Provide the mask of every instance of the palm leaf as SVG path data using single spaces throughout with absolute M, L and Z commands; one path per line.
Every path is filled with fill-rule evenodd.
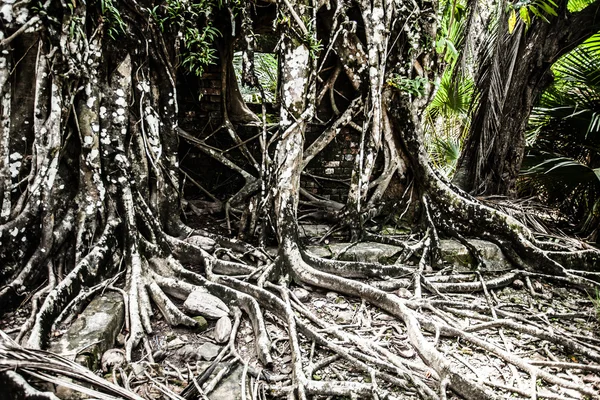
M 97 399 L 108 400 L 126 399 L 131 400 L 144 400 L 134 393 L 97 376 L 86 368 L 76 363 L 50 352 L 41 350 L 27 349 L 20 346 L 15 342 L 4 332 L 0 329 L 0 371 L 12 370 L 51 383 L 57 383 Z
M 521 172 L 520 187 L 522 193 L 534 192 L 540 198 L 549 204 L 554 204 L 566 215 L 572 216 L 574 222 L 578 222 L 578 229 L 581 233 L 588 234 L 597 229 L 600 215 L 596 212 L 600 209 L 600 168 L 592 168 L 576 160 L 557 154 L 530 149 L 524 160 Z
M 276 101 L 276 96 L 278 73 L 278 61 L 276 55 L 269 53 L 254 53 L 254 70 L 260 84 L 264 91 L 266 101 L 272 103 Z M 241 53 L 235 53 L 233 60 L 234 69 L 242 97 L 246 102 L 259 103 L 262 101 L 259 88 L 248 87 L 243 85 L 241 80 L 243 67 L 242 64 L 243 62 Z

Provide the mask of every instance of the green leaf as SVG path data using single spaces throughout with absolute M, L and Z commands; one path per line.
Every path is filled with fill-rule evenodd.
M 513 33 L 517 22 L 517 18 L 516 13 L 514 9 L 512 9 L 508 20 L 508 30 L 511 35 Z
M 521 20 L 525 23 L 526 27 L 529 28 L 531 21 L 530 16 L 528 11 L 528 7 L 521 7 L 519 11 Z
M 557 14 L 553 7 L 549 4 L 544 1 L 541 1 L 537 3 L 546 13 L 553 16 L 557 16 Z

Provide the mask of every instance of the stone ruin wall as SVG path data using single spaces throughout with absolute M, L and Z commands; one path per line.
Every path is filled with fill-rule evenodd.
M 301 180 L 301 186 L 313 194 L 332 200 L 345 203 L 355 157 L 358 151 L 359 134 L 355 131 L 345 127 L 323 151 L 309 163 Z M 221 80 L 220 66 L 209 66 L 196 88 L 183 76 L 178 85 L 184 89 L 179 91 L 180 103 L 180 125 L 186 130 L 200 138 L 208 136 L 220 126 L 222 113 Z M 182 151 L 189 152 L 182 164 L 190 170 L 202 171 L 202 175 L 210 182 L 215 181 L 218 186 L 222 179 L 215 179 L 210 175 L 228 174 L 228 169 L 193 148 L 187 149 L 184 143 Z M 325 129 L 326 125 L 316 121 L 308 125 L 305 137 L 306 146 L 310 145 Z M 259 128 L 248 126 L 237 126 L 237 131 L 242 140 L 248 139 L 257 134 Z M 328 120 L 331 114 L 330 110 L 322 108 L 319 112 L 320 120 Z M 249 105 L 255 112 L 260 113 L 260 106 Z M 245 160 L 232 156 L 239 163 L 245 164 Z M 217 135 L 226 135 L 224 130 Z M 203 95 L 198 99 L 199 94 Z

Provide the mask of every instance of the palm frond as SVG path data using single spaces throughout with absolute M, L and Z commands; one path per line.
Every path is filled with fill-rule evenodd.
M 535 140 L 535 147 L 541 150 L 557 152 L 564 156 L 570 157 L 588 165 L 600 155 L 600 53 L 596 53 L 584 47 L 579 47 L 557 62 L 553 69 L 555 76 L 555 82 L 542 96 L 537 107 L 533 110 L 529 123 L 529 138 Z
M 271 103 L 276 101 L 276 96 L 278 73 L 278 61 L 275 54 L 267 53 L 254 53 L 254 71 L 264 91 L 266 101 Z M 241 53 L 235 53 L 233 60 L 233 65 L 242 97 L 246 102 L 259 103 L 262 101 L 259 88 L 248 87 L 243 85 L 241 80 L 243 67 L 243 62 Z
M 600 32 L 597 32 L 597 33 L 593 35 L 584 42 L 580 47 L 590 51 L 596 52 L 597 54 L 600 53 Z
M 0 329 L 0 372 L 10 370 L 37 378 L 43 381 L 64 386 L 92 397 L 103 400 L 116 400 L 120 399 L 133 400 L 144 400 L 139 396 L 128 390 L 118 386 L 96 375 L 86 368 L 74 362 L 53 353 L 41 350 L 27 349 L 20 346 L 15 342 L 4 332 Z
M 596 1 L 594 0 L 568 0 L 567 7 L 568 11 L 573 13 L 574 12 L 578 12 L 582 10 Z
M 588 234 L 597 229 L 600 218 L 600 174 L 600 168 L 592 168 L 574 159 L 557 154 L 530 149 L 524 160 L 521 172 L 520 187 L 521 192 L 534 192 L 544 201 L 548 204 L 554 204 L 566 214 L 572 216 L 574 222 L 578 222 L 578 230 L 583 233 Z
M 439 115 L 446 118 L 457 117 L 463 118 L 467 115 L 471 101 L 471 97 L 473 92 L 473 81 L 465 77 L 453 81 L 452 76 L 452 71 L 447 71 L 442 77 L 437 91 L 427 110 L 428 118 L 436 119 Z

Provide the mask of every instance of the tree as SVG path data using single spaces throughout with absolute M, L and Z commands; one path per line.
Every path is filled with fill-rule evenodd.
M 555 81 L 543 94 L 530 119 L 528 140 L 530 144 L 523 165 L 521 188 L 524 192 L 533 191 L 547 203 L 555 205 L 573 219 L 578 233 L 588 236 L 592 240 L 597 240 L 598 218 L 597 211 L 600 191 L 598 154 L 599 147 L 600 118 L 598 112 L 600 108 L 600 93 L 598 59 L 599 53 L 593 49 L 598 39 L 594 37 L 562 58 L 554 67 Z
M 170 297 L 183 298 L 200 287 L 244 310 L 252 322 L 258 358 L 266 368 L 273 363 L 262 310 L 266 309 L 286 326 L 293 360 L 291 397 L 378 392 L 382 397 L 390 394 L 373 383 L 319 382 L 304 373 L 298 338 L 300 334 L 345 359 L 359 369 L 398 388 L 414 387 L 422 398 L 445 398 L 447 387 L 465 399 L 497 398 L 496 393 L 454 370 L 449 359 L 424 337 L 425 331 L 462 339 L 517 366 L 535 378 L 593 395 L 593 389 L 554 376 L 472 334 L 421 311 L 432 305 L 421 289 L 436 290 L 423 275 L 425 268 L 436 264 L 439 232 L 466 243 L 480 263 L 484 261 L 464 237 L 480 237 L 496 242 L 517 266 L 528 273 L 553 275 L 584 289 L 597 288 L 596 275 L 588 271 L 598 264 L 599 251 L 580 245 L 574 252 L 562 244 L 543 241 L 515 219 L 484 204 L 450 185 L 431 168 L 422 138 L 420 116 L 428 101 L 436 57 L 430 41 L 435 37 L 436 3 L 415 1 L 410 7 L 388 0 L 319 4 L 310 0 L 281 0 L 276 21 L 282 37 L 279 48 L 281 101 L 279 129 L 273 136 L 266 128 L 264 111 L 258 158 L 238 135 L 224 103 L 224 122 L 217 132 L 224 132 L 249 163 L 244 167 L 178 126 L 177 68 L 200 75 L 206 63 L 221 57 L 223 102 L 236 91 L 228 91 L 232 45 L 227 39 L 234 26 L 242 26 L 244 38 L 251 36 L 253 3 L 105 0 L 55 4 L 49 1 L 37 6 L 24 1 L 5 6 L 1 59 L 2 119 L 0 135 L 0 166 L 2 209 L 0 224 L 2 279 L 0 302 L 13 306 L 44 278 L 48 284 L 34 295 L 31 315 L 17 339 L 33 349 L 45 347 L 53 325 L 86 298 L 79 291 L 124 272 L 123 287 L 128 306 L 126 358 L 132 361 L 133 351 L 151 331 L 152 303 L 171 325 L 195 326 L 197 322 L 180 311 Z M 272 220 L 279 250 L 276 259 L 250 244 L 186 226 L 180 219 L 180 186 L 178 145 L 180 136 L 243 178 L 243 188 L 222 203 L 225 213 L 246 203 L 266 232 Z M 335 329 L 331 333 L 351 343 L 351 351 L 338 345 L 319 329 L 328 326 L 317 316 L 308 314 L 291 301 L 289 280 L 364 299 L 404 322 L 409 340 L 423 362 L 424 375 L 377 344 Z M 298 242 L 297 212 L 301 195 L 346 223 L 357 237 L 399 244 L 409 253 L 421 248 L 419 267 L 325 260 L 308 253 Z M 346 206 L 303 194 L 298 183 L 303 169 L 346 124 L 361 135 Z M 407 190 L 412 183 L 411 202 L 417 203 L 421 211 L 415 221 L 424 225 L 422 241 L 412 247 L 396 239 L 367 232 L 364 223 L 382 210 L 382 198 L 394 177 Z M 352 87 L 352 100 L 329 121 L 321 135 L 304 149 L 304 132 L 328 91 L 333 104 L 342 70 Z M 413 277 L 414 300 L 406 300 L 365 282 L 364 278 L 407 274 Z M 515 324 L 504 325 L 560 344 L 599 362 L 598 351 L 584 343 Z M 215 247 L 225 248 L 236 254 L 235 260 L 221 258 Z M 405 88 L 418 80 L 425 86 L 420 94 Z M 190 263 L 204 266 L 202 275 L 187 267 Z M 319 36 L 319 24 L 330 27 L 329 35 Z M 384 168 L 376 168 L 379 155 Z
M 501 195 L 516 196 L 516 183 L 525 149 L 525 135 L 528 119 L 535 102 L 543 91 L 551 82 L 550 68 L 555 61 L 598 31 L 600 24 L 597 1 L 580 10 L 569 9 L 567 0 L 559 3 L 555 10 L 551 2 L 539 1 L 523 7 L 518 12 L 528 17 L 517 21 L 513 31 L 509 32 L 509 13 L 505 3 L 501 3 L 497 12 L 494 31 L 481 53 L 478 75 L 476 79 L 477 94 L 471 124 L 466 138 L 453 182 L 466 191 L 478 195 Z M 530 10 L 532 6 L 536 10 L 536 16 Z

